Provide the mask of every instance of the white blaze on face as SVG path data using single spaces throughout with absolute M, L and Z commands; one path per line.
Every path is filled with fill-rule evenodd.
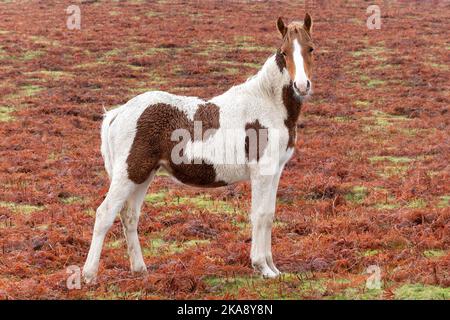
M 296 88 L 302 93 L 306 93 L 307 92 L 308 82 L 309 80 L 306 74 L 304 66 L 304 60 L 302 54 L 302 49 L 300 44 L 296 38 L 293 43 L 294 49 L 293 54 L 293 58 L 295 66 L 295 78 L 294 80 Z

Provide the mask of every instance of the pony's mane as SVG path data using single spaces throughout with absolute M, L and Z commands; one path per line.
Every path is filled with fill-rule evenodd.
M 260 70 L 254 75 L 249 77 L 245 82 L 238 85 L 234 86 L 227 91 L 230 92 L 234 92 L 242 94 L 253 94 L 257 93 L 269 96 L 273 95 L 274 85 L 278 85 L 280 81 L 276 81 L 276 76 L 281 77 L 281 73 L 280 73 L 275 61 L 275 54 L 272 54 L 266 61 Z

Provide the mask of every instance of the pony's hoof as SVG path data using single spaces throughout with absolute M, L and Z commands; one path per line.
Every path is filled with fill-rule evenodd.
M 96 274 L 95 272 L 83 271 L 82 276 L 83 279 L 85 283 L 89 285 L 97 283 L 96 282 Z
M 262 277 L 265 279 L 273 279 L 279 277 L 280 273 L 278 273 L 278 274 L 274 272 L 270 269 L 271 270 L 268 270 L 264 272 L 262 272 Z
M 279 275 L 273 271 L 265 262 L 253 262 L 252 265 L 254 269 L 262 275 L 262 277 L 268 279 L 275 278 Z
M 143 276 L 149 273 L 148 272 L 146 265 L 141 265 L 143 266 L 136 267 L 131 270 L 132 274 L 136 276 Z

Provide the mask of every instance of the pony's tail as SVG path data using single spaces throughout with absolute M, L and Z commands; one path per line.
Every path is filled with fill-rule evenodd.
M 113 165 L 113 151 L 110 144 L 109 133 L 111 124 L 115 118 L 119 113 L 119 108 L 108 111 L 104 108 L 105 112 L 101 128 L 101 152 L 104 162 L 105 168 L 110 179 L 112 181 Z

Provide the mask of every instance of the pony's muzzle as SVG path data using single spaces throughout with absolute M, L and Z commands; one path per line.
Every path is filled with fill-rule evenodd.
M 308 95 L 310 93 L 311 89 L 311 82 L 308 80 L 305 81 L 307 82 L 301 82 L 295 81 L 293 82 L 293 86 L 295 90 L 299 95 L 304 96 Z

